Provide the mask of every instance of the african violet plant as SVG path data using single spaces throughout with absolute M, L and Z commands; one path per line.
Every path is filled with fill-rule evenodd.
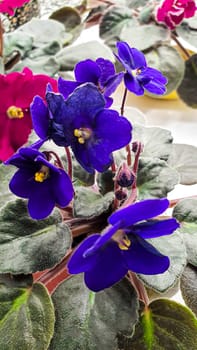
M 1 196 L 0 201 L 0 348 L 8 350 L 15 349 L 49 350 L 136 349 L 154 350 L 163 349 L 197 349 L 196 293 L 197 233 L 196 197 L 168 200 L 168 194 L 178 183 L 188 185 L 196 184 L 196 148 L 190 145 L 174 144 L 171 132 L 157 127 L 147 127 L 135 117 L 133 110 L 130 116 L 126 107 L 127 94 L 133 93 L 140 97 L 146 92 L 162 96 L 166 91 L 168 84 L 167 78 L 158 70 L 149 65 L 143 53 L 124 41 L 117 41 L 113 56 L 122 68 L 117 72 L 113 63 L 102 56 L 95 60 L 87 59 L 77 63 L 74 70 L 74 81 L 60 77 L 56 80 L 45 75 L 35 75 L 27 69 L 21 73 L 10 73 L 0 76 L 5 97 L 2 104 L 1 118 L 6 126 L 2 135 L 4 150 L 1 154 L 0 177 Z M 21 143 L 11 148 L 15 126 L 16 133 L 20 135 L 20 126 L 16 122 L 26 121 L 30 126 Z M 114 93 L 121 82 L 125 87 L 120 108 L 115 107 Z M 173 301 L 171 297 L 180 287 L 186 306 Z M 32 129 L 28 144 L 26 140 Z

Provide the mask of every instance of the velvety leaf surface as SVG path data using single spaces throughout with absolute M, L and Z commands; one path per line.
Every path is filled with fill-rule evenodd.
M 167 195 L 174 187 L 179 181 L 179 175 L 177 171 L 169 167 L 165 161 L 158 158 L 145 157 L 141 157 L 139 163 L 139 170 L 137 176 L 137 185 L 139 193 L 139 199 L 152 198 L 159 198 L 166 197 Z
M 80 61 L 87 59 L 90 59 L 95 60 L 100 57 L 114 61 L 114 57 L 111 51 L 107 46 L 100 42 L 95 40 L 91 41 L 88 41 L 88 42 L 72 46 L 65 47 L 56 54 L 55 57 L 56 60 L 60 66 L 60 70 L 64 71 L 71 70 L 73 69 L 76 64 Z
M 168 81 L 167 86 L 166 84 L 167 89 L 167 93 L 165 94 L 168 94 L 177 88 L 180 84 L 182 80 L 184 75 L 184 71 L 185 67 L 183 59 L 175 48 L 169 45 L 163 45 L 157 47 L 145 54 L 147 61 L 148 65 L 159 70 L 163 73 L 163 75 L 167 77 Z M 155 95 L 153 96 L 157 97 L 159 96 Z
M 197 199 L 195 198 L 188 198 L 190 199 L 186 199 L 180 200 L 180 201 L 175 207 L 173 211 L 173 215 L 181 224 L 180 232 L 181 231 L 182 232 L 184 241 L 186 247 L 187 255 L 187 261 L 192 264 L 192 265 L 197 266 L 197 209 L 196 211 L 197 205 Z
M 181 23 L 181 25 L 176 28 L 176 30 L 179 36 L 182 38 L 187 42 L 195 47 L 197 47 L 197 16 L 193 16 L 193 17 L 186 19 Z
M 186 304 L 195 314 L 197 317 L 197 268 L 189 264 L 188 264 L 185 268 L 183 273 L 181 277 L 180 283 L 180 287 L 183 298 Z
M 0 282 L 0 348 L 3 350 L 14 350 L 18 349 L 23 350 L 47 350 L 51 339 L 53 335 L 55 318 L 54 315 L 54 308 L 50 297 L 46 288 L 41 284 L 37 283 L 32 285 L 14 285 L 13 282 L 10 286 L 9 281 L 1 277 Z
M 172 150 L 172 146 L 173 138 L 171 133 L 169 130 L 158 127 L 143 127 L 145 126 L 135 124 L 133 128 L 133 133 L 132 142 L 137 141 L 142 143 L 143 145 L 143 154 L 142 152 L 143 157 L 146 157 L 159 158 L 163 160 L 167 160 L 170 155 Z
M 110 192 L 103 196 L 89 188 L 85 187 L 78 187 L 76 190 L 75 194 L 74 207 L 74 215 L 78 217 L 86 217 L 84 218 L 96 217 L 107 211 L 112 203 L 114 198 L 114 196 L 113 192 Z
M 197 183 L 197 147 L 191 145 L 183 144 L 173 144 L 172 147 L 172 151 L 169 158 L 168 159 L 168 163 L 171 167 L 176 169 L 179 173 L 180 175 L 180 183 L 184 185 L 192 185 Z
M 6 202 L 10 201 L 11 199 L 15 199 L 15 197 L 9 189 L 9 182 L 11 178 L 15 172 L 16 171 L 14 167 L 10 166 L 10 167 L 3 165 L 5 164 L 0 164 L 0 194 L 1 192 L 0 199 L 0 207 L 1 207 L 6 204 Z
M 177 90 L 179 97 L 189 106 L 193 108 L 197 108 L 197 97 L 196 93 L 197 79 L 197 54 L 193 54 L 186 62 L 185 60 L 185 70 L 183 79 Z
M 173 301 L 165 299 L 160 299 L 152 302 L 147 310 L 142 313 L 140 320 L 135 330 L 135 333 L 132 339 L 127 342 L 121 349 L 128 350 L 178 350 L 186 350 L 191 349 L 193 350 L 197 348 L 197 322 L 193 313 L 186 307 Z
M 0 272 L 5 273 L 9 272 L 14 274 L 29 273 L 41 271 L 54 266 L 64 257 L 71 244 L 71 234 L 67 225 L 61 222 L 61 218 L 59 210 L 55 210 L 47 219 L 38 221 L 30 218 L 27 212 L 25 201 L 19 199 L 9 203 L 1 209 L 0 214 Z
M 55 332 L 49 350 L 74 350 L 78 349 L 83 350 L 96 350 L 105 349 L 112 350 L 117 349 L 117 335 L 131 335 L 138 318 L 138 303 L 135 292 L 127 280 L 125 279 L 112 287 L 96 294 L 88 290 L 84 284 L 82 275 L 76 275 L 59 285 L 52 297 L 56 312 Z
M 133 20 L 130 20 L 123 26 L 119 36 L 121 41 L 126 41 L 131 47 L 135 47 L 139 50 L 146 50 L 157 45 L 162 41 L 165 41 L 169 39 L 169 31 L 165 28 L 156 26 L 155 24 L 141 25 Z
M 139 276 L 147 286 L 156 291 L 162 293 L 171 288 L 176 284 L 182 273 L 186 264 L 187 255 L 186 254 L 186 250 L 182 235 L 180 232 L 177 231 L 170 235 L 164 236 L 157 238 L 147 240 L 163 254 L 169 257 L 170 261 L 170 266 L 168 270 L 162 274 L 154 275 L 144 275 L 140 274 Z

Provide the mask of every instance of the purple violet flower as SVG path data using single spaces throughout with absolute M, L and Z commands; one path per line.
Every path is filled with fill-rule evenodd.
M 113 102 L 113 100 L 110 96 L 116 89 L 121 82 L 123 77 L 124 73 L 120 72 L 121 73 L 116 73 L 114 65 L 110 60 L 99 58 L 94 61 L 89 59 L 82 61 L 76 64 L 74 71 L 76 81 L 72 81 L 64 80 L 61 76 L 58 80 L 58 86 L 59 92 L 63 95 L 65 99 L 74 91 L 74 89 L 82 84 L 89 82 L 93 83 L 99 90 L 103 95 L 106 101 L 106 107 L 110 107 Z
M 124 117 L 119 115 L 117 111 L 105 108 L 105 101 L 103 96 L 94 85 L 90 83 L 86 83 L 76 88 L 66 101 L 62 95 L 51 92 L 47 93 L 46 98 L 52 121 L 51 126 L 51 134 L 54 141 L 54 136 L 53 125 L 59 125 L 60 133 L 65 146 L 71 146 L 71 147 L 76 158 L 83 168 L 90 173 L 94 173 L 95 169 L 100 172 L 105 171 L 111 164 L 113 160 L 112 156 L 112 152 L 126 146 L 131 140 L 131 135 L 132 127 L 129 121 Z M 42 103 L 42 108 L 35 98 L 31 109 L 32 111 L 34 129 L 41 138 L 47 134 L 49 127 L 49 122 L 48 113 Z
M 135 48 L 131 48 L 126 42 L 119 42 L 115 45 L 117 45 L 118 53 L 114 55 L 121 63 L 124 67 L 126 71 L 124 74 L 124 82 L 127 89 L 137 95 L 143 95 L 145 89 L 149 92 L 154 94 L 161 95 L 165 93 L 166 89 L 165 84 L 167 84 L 167 78 L 163 76 L 161 72 L 154 68 L 148 67 L 144 54 L 140 51 Z
M 94 291 L 99 291 L 109 287 L 121 280 L 127 273 L 130 270 L 136 273 L 149 275 L 160 274 L 164 272 L 168 269 L 170 262 L 168 257 L 163 255 L 146 240 L 147 239 L 171 234 L 179 227 L 179 223 L 173 218 L 162 220 L 149 220 L 160 214 L 168 208 L 170 202 L 164 198 L 162 199 L 152 199 L 141 201 L 115 212 L 109 217 L 108 221 L 111 226 L 102 234 L 94 234 L 85 239 L 76 250 L 68 262 L 68 269 L 71 274 L 76 274 L 84 272 L 85 282 L 88 288 Z
M 58 168 L 48 161 L 44 153 L 39 152 L 32 144 L 32 147 L 20 148 L 18 152 L 8 159 L 4 164 L 17 166 L 16 167 L 20 169 L 15 173 L 10 182 L 9 186 L 11 191 L 17 196 L 28 199 L 28 209 L 30 216 L 34 219 L 43 219 L 51 213 L 55 205 L 62 207 L 66 207 L 72 199 L 74 194 L 73 186 L 69 177 L 63 169 Z

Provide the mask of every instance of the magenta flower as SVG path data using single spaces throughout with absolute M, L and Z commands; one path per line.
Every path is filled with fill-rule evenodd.
M 156 8 L 156 19 L 158 22 L 162 22 L 171 30 L 175 29 L 177 25 L 178 25 L 182 22 L 184 18 L 189 18 L 193 16 L 194 16 L 196 9 L 196 5 L 194 0 L 163 0 L 160 5 Z
M 30 1 L 31 0 L 0 0 L 0 12 L 3 13 L 7 13 L 12 16 L 13 14 L 14 16 L 14 13 L 15 9 L 22 6 L 26 3 Z
M 0 89 L 1 93 L 0 116 L 0 160 L 4 161 L 9 158 L 12 154 L 16 152 L 18 148 L 25 144 L 32 129 L 32 124 L 29 107 L 32 101 L 34 96 L 38 94 L 44 98 L 45 96 L 47 83 L 50 82 L 56 92 L 57 90 L 57 84 L 56 80 L 46 75 L 39 74 L 35 75 L 27 67 L 21 72 L 15 72 L 5 75 L 0 75 Z

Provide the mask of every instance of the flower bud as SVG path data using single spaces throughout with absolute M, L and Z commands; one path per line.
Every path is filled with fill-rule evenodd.
M 127 190 L 119 189 L 115 191 L 115 196 L 117 200 L 121 201 L 126 199 L 127 197 Z
M 117 175 L 117 183 L 122 187 L 130 187 L 133 183 L 135 179 L 135 176 L 132 170 L 131 171 L 127 165 L 128 164 L 123 163 L 123 164 L 119 171 Z

